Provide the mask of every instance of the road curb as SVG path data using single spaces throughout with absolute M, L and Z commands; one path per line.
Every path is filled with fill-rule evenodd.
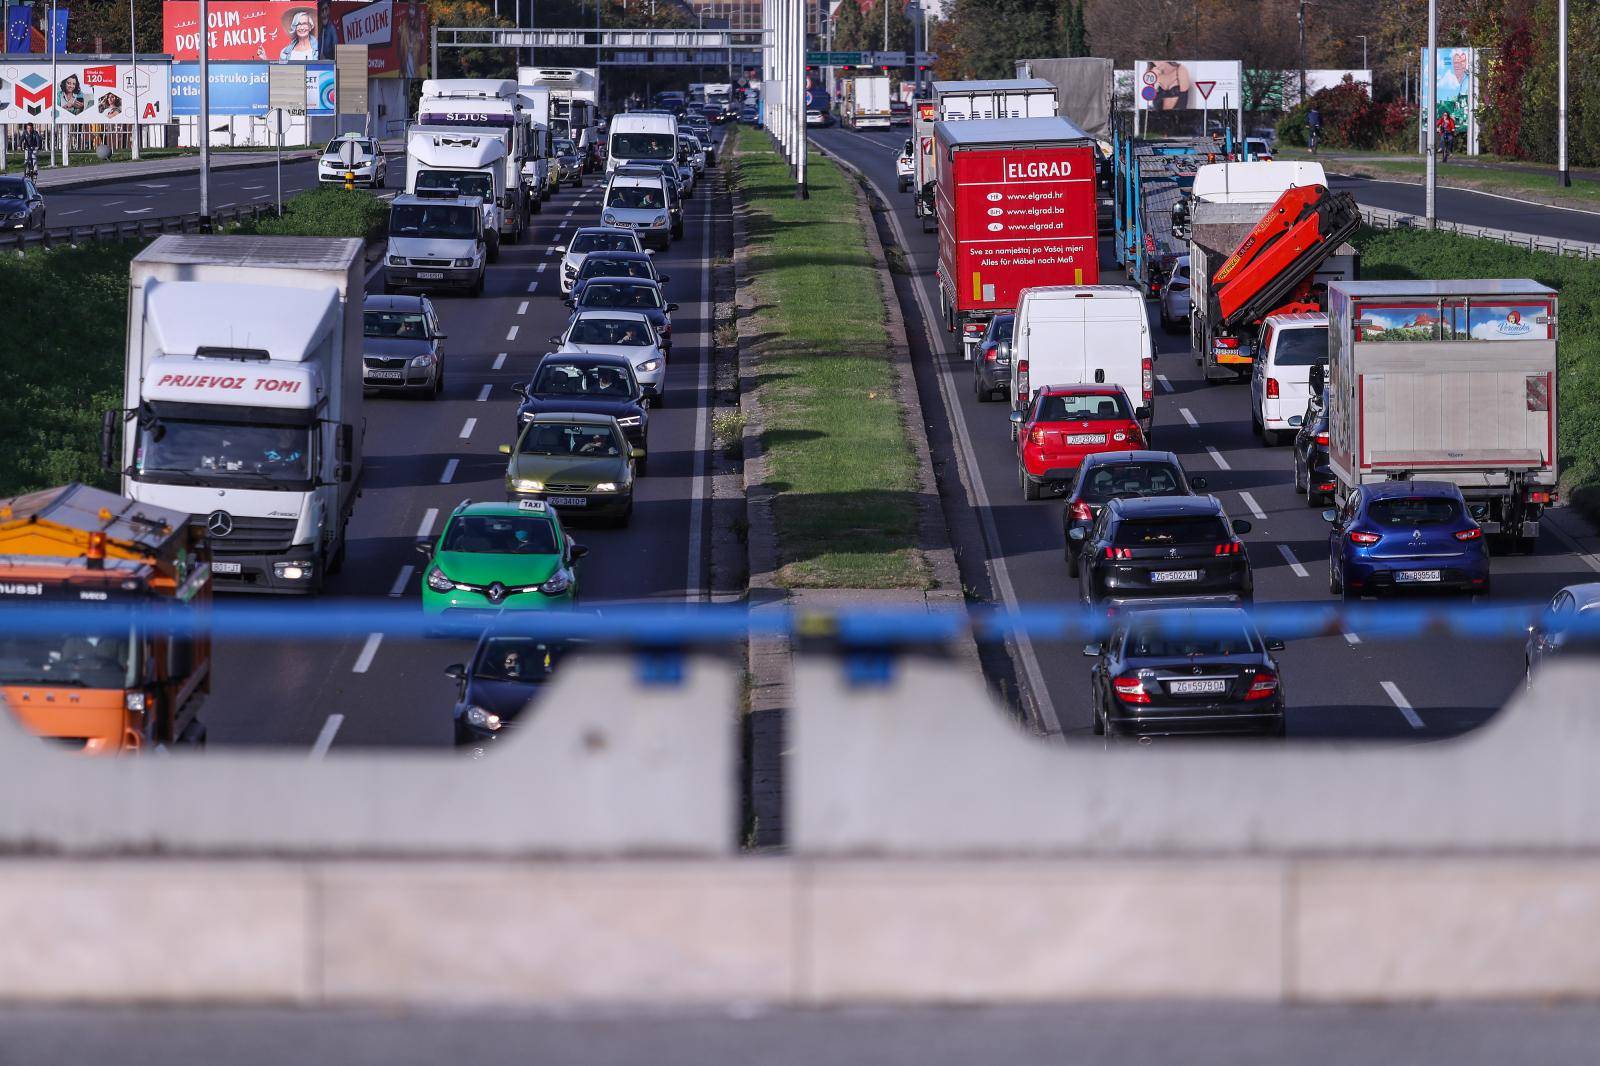
M 39 186 L 42 191 L 49 192 L 133 180 L 158 178 L 199 172 L 199 156 L 189 157 L 177 157 L 186 161 L 186 165 L 143 172 L 125 172 L 118 174 L 95 174 L 94 170 L 118 164 L 94 164 L 87 166 L 83 174 L 69 174 L 58 180 L 40 181 Z M 276 158 L 231 161 L 214 157 L 210 165 L 212 170 L 227 170 L 276 165 Z M 286 165 L 316 158 L 318 153 L 313 149 L 285 153 L 282 160 Z M 44 179 L 55 171 L 49 171 L 39 177 Z M 187 164 L 192 158 L 192 166 Z

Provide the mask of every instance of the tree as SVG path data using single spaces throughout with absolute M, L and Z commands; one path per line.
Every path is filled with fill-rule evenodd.
M 506 48 L 486 47 L 461 49 L 440 49 L 439 65 L 444 70 L 433 72 L 433 77 L 478 78 L 516 78 L 516 51 Z M 435 25 L 462 27 L 514 27 L 512 20 L 497 15 L 485 0 L 430 0 L 431 13 Z
M 81 1 L 70 6 L 71 13 L 68 22 L 68 50 L 78 54 L 123 53 L 128 52 L 129 16 L 128 0 L 102 0 L 86 3 Z M 159 53 L 163 50 L 162 0 L 135 0 L 134 7 L 138 40 L 138 50 L 142 55 Z
M 835 18 L 835 25 L 832 41 L 833 49 L 841 51 L 866 51 L 866 31 L 864 16 L 857 0 L 842 0 Z
M 1058 43 L 1056 54 L 1066 57 L 1081 57 L 1089 55 L 1084 9 L 1084 0 L 1062 0 L 1058 7 L 1057 24 L 1057 33 Z

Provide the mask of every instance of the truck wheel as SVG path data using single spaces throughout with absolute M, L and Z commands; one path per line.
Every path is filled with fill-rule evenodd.
M 1019 463 L 1018 469 L 1020 486 L 1025 500 L 1034 501 L 1042 499 L 1042 485 L 1028 475 L 1025 468 Z

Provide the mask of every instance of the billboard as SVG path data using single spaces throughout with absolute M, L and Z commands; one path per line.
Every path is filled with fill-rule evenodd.
M 366 45 L 368 49 L 368 75 L 418 79 L 427 76 L 429 29 L 428 5 L 420 0 L 318 0 L 318 19 L 321 30 L 320 52 L 323 58 L 333 58 L 336 45 Z
M 1427 74 L 1427 48 L 1422 48 L 1419 53 L 1420 69 L 1423 73 L 1421 88 L 1422 114 L 1435 114 L 1435 120 L 1449 114 L 1454 121 L 1456 129 L 1455 147 L 1458 151 L 1464 148 L 1470 154 L 1478 154 L 1478 130 L 1476 120 L 1478 105 L 1478 50 L 1471 48 L 1438 48 L 1435 53 L 1438 99 L 1436 107 L 1429 108 L 1430 83 Z M 1425 126 L 1419 123 L 1419 141 L 1425 144 Z
M 209 93 L 209 109 L 212 116 L 264 116 L 269 114 L 269 85 L 268 64 L 260 62 L 220 62 L 210 64 Z M 315 116 L 325 116 L 334 114 L 335 100 L 334 65 L 330 61 L 304 64 L 306 113 Z M 173 63 L 171 80 L 173 114 L 179 116 L 196 116 L 199 112 L 199 71 L 197 62 Z
M 132 124 L 136 76 L 140 125 L 167 123 L 171 117 L 171 89 L 167 62 L 138 63 L 137 72 L 133 64 L 57 58 L 54 83 L 50 61 L 44 58 L 25 60 L 8 56 L 0 58 L 0 123 L 52 123 L 51 108 L 57 109 L 53 121 L 61 125 Z
M 317 4 L 311 0 L 211 0 L 209 7 L 208 60 L 230 60 L 287 62 L 332 59 L 331 54 L 322 56 Z M 199 35 L 198 0 L 167 0 L 163 5 L 164 29 L 164 51 L 177 60 L 198 59 Z
M 1242 70 L 1239 61 L 1138 60 L 1134 65 L 1134 105 L 1136 109 L 1163 111 L 1238 108 L 1242 99 Z
M 1257 97 L 1249 102 L 1252 109 L 1269 110 L 1286 110 L 1300 102 L 1300 74 L 1299 70 L 1285 71 L 1252 70 L 1247 73 L 1247 80 Z M 1371 69 L 1309 69 L 1305 71 L 1308 97 L 1322 90 L 1338 87 L 1348 75 L 1355 84 L 1364 85 L 1370 97 L 1373 89 Z

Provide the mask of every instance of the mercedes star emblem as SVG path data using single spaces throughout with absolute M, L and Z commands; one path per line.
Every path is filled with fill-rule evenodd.
M 206 527 L 209 533 L 217 537 L 226 537 L 234 530 L 234 520 L 226 511 L 218 510 L 208 515 L 206 522 Z

